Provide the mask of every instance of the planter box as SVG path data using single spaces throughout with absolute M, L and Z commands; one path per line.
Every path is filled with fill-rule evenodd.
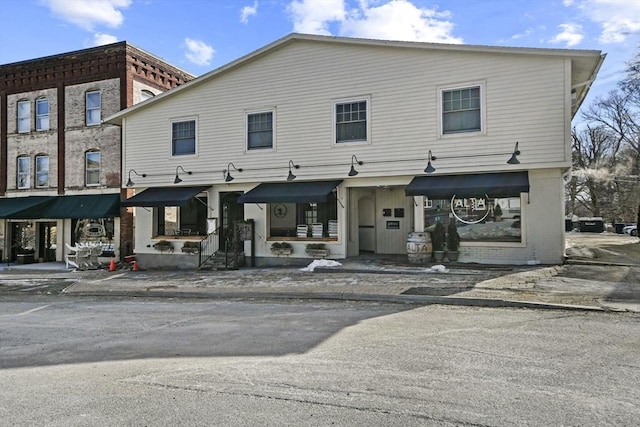
M 292 249 L 291 248 L 287 248 L 273 249 L 272 247 L 271 252 L 273 254 L 279 256 L 284 255 L 286 256 L 291 255 L 292 251 Z
M 35 262 L 35 259 L 34 254 L 17 254 L 16 257 L 16 262 L 19 264 L 30 264 Z
M 200 249 L 191 247 L 184 248 L 184 247 L 180 250 L 184 253 L 191 254 L 196 254 L 200 251 L 198 250 Z
M 320 258 L 324 259 L 325 258 L 329 255 L 330 251 L 327 249 L 307 249 L 306 252 L 309 255 L 315 258 Z

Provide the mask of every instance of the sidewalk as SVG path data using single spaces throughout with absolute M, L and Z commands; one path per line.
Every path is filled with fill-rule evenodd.
M 640 244 L 622 241 L 618 247 L 601 249 L 610 254 L 625 254 L 624 263 L 616 263 L 610 259 L 570 258 L 568 264 L 559 266 L 488 266 L 457 264 L 426 266 L 410 265 L 403 256 L 381 256 L 359 257 L 339 261 L 337 266 L 319 266 L 312 271 L 305 271 L 298 267 L 276 268 L 245 268 L 234 271 L 122 271 L 110 272 L 105 270 L 83 271 L 64 270 L 64 263 L 42 264 L 5 268 L 0 271 L 0 282 L 24 280 L 27 285 L 33 286 L 35 282 L 49 280 L 68 281 L 64 293 L 72 295 L 147 297 L 246 299 L 324 299 L 370 301 L 424 305 L 435 304 L 499 307 L 625 311 L 640 312 L 640 257 L 635 256 L 636 251 L 640 252 Z

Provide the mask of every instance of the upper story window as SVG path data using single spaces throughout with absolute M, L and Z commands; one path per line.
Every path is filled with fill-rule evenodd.
M 155 96 L 154 93 L 148 90 L 143 90 L 141 91 L 140 100 L 143 101 L 144 101 Z
M 30 132 L 31 116 L 30 105 L 30 101 L 19 101 L 17 105 L 17 127 L 18 133 L 25 133 Z
M 26 156 L 22 156 L 17 158 L 17 189 L 26 189 L 30 188 L 30 158 Z
M 50 116 L 49 107 L 49 100 L 45 98 L 41 98 L 36 101 L 36 131 L 42 131 L 49 130 L 49 114 Z
M 86 186 L 95 186 L 100 185 L 100 176 L 101 160 L 101 156 L 99 151 L 89 151 L 85 153 L 85 178 Z
M 187 120 L 185 121 L 177 121 L 172 123 L 172 156 L 185 155 L 191 155 L 196 153 L 196 120 Z
M 247 115 L 247 150 L 262 149 L 268 149 L 273 148 L 274 144 L 274 115 L 272 111 L 267 112 L 253 113 Z
M 39 155 L 35 157 L 36 165 L 36 172 L 35 176 L 36 180 L 36 187 L 40 188 L 49 187 L 49 157 L 46 155 Z
M 480 86 L 467 87 L 442 90 L 441 94 L 442 104 L 442 133 L 447 134 L 465 132 L 478 132 L 482 130 L 482 116 L 481 107 L 482 103 Z
M 101 122 L 101 93 L 98 91 L 86 92 L 86 126 L 95 125 L 99 125 Z
M 334 143 L 355 142 L 367 142 L 369 133 L 370 125 L 369 98 L 334 102 L 335 134 Z

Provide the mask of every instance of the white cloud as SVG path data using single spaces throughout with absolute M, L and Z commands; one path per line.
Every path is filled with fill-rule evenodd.
M 369 7 L 367 0 L 360 2 L 361 11 L 350 15 L 341 27 L 343 35 L 369 38 L 414 41 L 448 43 L 462 43 L 462 39 L 451 35 L 454 26 L 450 19 L 450 12 L 439 12 L 435 9 L 421 8 L 406 0 L 393 0 L 376 7 Z
M 48 7 L 53 14 L 68 22 L 88 31 L 93 31 L 95 26 L 102 25 L 112 28 L 117 28 L 123 23 L 124 18 L 120 10 L 126 8 L 131 4 L 131 0 L 83 0 L 79 1 L 59 0 L 41 0 L 41 3 Z
M 248 23 L 248 17 L 256 15 L 258 6 L 258 2 L 256 0 L 253 5 L 254 6 L 246 6 L 241 9 L 241 22 L 245 24 Z
M 93 46 L 99 46 L 114 43 L 118 41 L 117 37 L 109 34 L 101 33 L 98 33 L 94 34 L 93 42 Z
M 571 47 L 576 45 L 580 43 L 584 37 L 583 29 L 581 25 L 577 24 L 567 23 L 565 24 L 561 24 L 558 26 L 562 31 L 556 35 L 552 40 L 551 38 L 551 43 L 565 43 L 566 47 Z
M 294 32 L 312 34 L 330 35 L 328 28 L 329 23 L 344 20 L 345 16 L 345 9 L 344 0 L 293 0 L 287 8 L 294 21 Z
M 197 65 L 210 65 L 212 59 L 215 51 L 212 47 L 201 41 L 188 38 L 186 38 L 185 43 L 187 50 L 185 56 L 188 60 Z
M 590 21 L 600 24 L 601 30 L 599 41 L 603 43 L 617 43 L 624 42 L 630 36 L 640 32 L 640 2 L 637 0 L 584 0 L 578 3 L 577 0 L 574 2 Z
M 450 12 L 440 12 L 436 9 L 422 8 L 418 7 L 408 0 L 397 0 L 379 1 L 359 0 L 358 5 L 351 9 L 347 9 L 344 0 L 294 0 L 290 4 L 288 9 L 292 16 L 294 23 L 294 32 L 330 35 L 329 26 L 332 22 L 338 26 L 340 35 L 366 38 L 448 43 L 463 43 L 462 39 L 452 35 L 454 25 L 450 20 Z

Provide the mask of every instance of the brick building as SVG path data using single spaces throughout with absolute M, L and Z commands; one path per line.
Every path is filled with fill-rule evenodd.
M 60 261 L 65 258 L 66 246 L 84 242 L 101 243 L 106 251 L 120 257 L 132 252 L 133 222 L 131 209 L 120 208 L 120 200 L 126 197 L 126 190 L 121 189 L 121 127 L 102 123 L 102 119 L 132 105 L 191 80 L 193 76 L 126 42 L 118 43 L 9 64 L 0 65 L 0 259 L 4 262 L 29 262 L 32 256 L 35 261 Z

